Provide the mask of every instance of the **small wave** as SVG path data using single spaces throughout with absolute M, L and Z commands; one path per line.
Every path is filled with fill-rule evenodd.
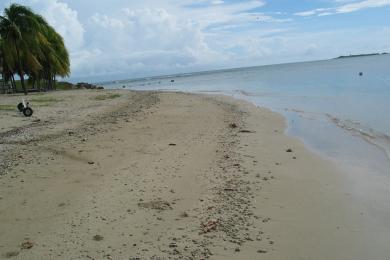
M 323 114 L 319 113 L 309 112 L 293 108 L 285 108 L 284 110 L 287 112 L 292 112 L 297 114 L 302 118 L 310 120 L 321 120 L 323 118 Z
M 242 90 L 235 90 L 233 91 L 244 96 L 268 96 L 273 94 L 270 93 L 264 93 L 254 92 L 250 92 Z
M 324 119 L 324 117 L 338 127 L 352 134 L 361 138 L 372 145 L 377 147 L 384 152 L 390 161 L 390 136 L 386 134 L 376 130 L 369 127 L 364 126 L 360 123 L 349 119 L 345 120 L 341 119 L 330 114 L 328 114 L 309 112 L 293 108 L 285 108 L 284 110 L 287 112 L 292 112 L 298 114 L 302 118 L 309 120 L 319 120 Z
M 201 90 L 196 92 L 201 93 L 206 93 L 204 94 L 209 93 L 224 93 L 222 91 L 218 90 Z
M 363 126 L 361 123 L 350 120 L 343 120 L 339 118 L 333 116 L 329 114 L 326 114 L 327 118 L 337 126 L 362 138 L 368 142 L 374 145 L 383 150 L 386 154 L 390 161 L 390 137 L 386 134 L 371 128 Z

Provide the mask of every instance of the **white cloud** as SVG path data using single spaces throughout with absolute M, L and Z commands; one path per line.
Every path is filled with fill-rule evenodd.
M 315 9 L 307 11 L 295 13 L 294 15 L 299 16 L 308 17 L 306 16 L 320 15 L 322 13 L 327 12 L 334 9 L 330 8 L 317 8 L 319 9 Z
M 241 26 L 248 23 L 270 21 L 272 17 L 257 13 L 246 13 L 245 11 L 264 6 L 264 1 L 247 1 L 234 4 L 227 4 L 222 1 L 214 1 L 182 1 L 183 7 L 179 5 L 172 5 L 176 8 L 124 8 L 118 13 L 111 15 L 96 13 L 89 19 L 86 25 L 87 32 L 86 36 L 87 40 L 85 50 L 94 50 L 79 53 L 74 66 L 74 76 L 84 75 L 95 76 L 99 74 L 128 74 L 133 76 L 144 73 L 148 74 L 155 73 L 160 74 L 194 70 L 208 66 L 219 65 L 231 62 L 232 57 L 219 49 L 211 48 L 211 44 L 207 37 L 209 28 L 226 30 L 229 25 Z M 188 8 L 189 4 L 201 4 L 206 7 Z
M 226 3 L 222 0 L 215 0 L 211 2 L 214 6 L 215 5 Z
M 342 55 L 347 55 L 357 53 L 372 53 L 380 51 L 390 52 L 390 27 L 384 27 L 375 29 L 344 29 L 314 32 L 290 31 L 270 31 L 259 34 L 253 31 L 251 33 L 243 34 L 238 37 L 234 35 L 225 35 L 225 41 L 229 44 L 220 44 L 215 47 L 222 49 L 224 53 L 229 53 L 234 59 L 236 67 L 252 65 L 256 65 L 291 62 L 309 60 L 325 59 Z M 381 38 L 381 41 L 373 42 L 372 39 L 378 39 Z
M 83 47 L 84 41 L 84 29 L 78 18 L 78 12 L 72 9 L 65 3 L 61 2 L 58 0 L 20 0 L 18 1 L 12 1 L 15 2 L 32 7 L 36 11 L 40 14 L 45 17 L 48 22 L 64 37 L 65 43 L 71 52 L 78 50 Z
M 305 17 L 315 15 L 322 16 L 345 13 L 349 13 L 365 9 L 372 8 L 377 8 L 386 6 L 390 6 L 390 0 L 366 0 L 362 1 L 354 2 L 347 0 L 337 0 L 336 3 L 342 3 L 342 5 L 336 7 L 330 8 L 320 8 L 302 12 L 295 13 L 296 16 L 301 16 Z
M 350 3 L 336 8 L 336 12 L 339 13 L 347 13 L 357 11 L 362 9 L 371 8 L 375 8 L 382 7 L 390 5 L 390 0 L 365 0 L 367 1 L 363 1 L 354 3 Z
M 199 26 L 189 20 L 180 20 L 163 9 L 123 9 L 120 16 L 110 17 L 106 15 L 96 14 L 91 17 L 87 27 L 91 33 L 88 36 L 89 42 L 84 49 L 95 51 L 87 51 L 77 54 L 85 58 L 76 58 L 75 70 L 91 76 L 102 73 L 109 74 L 116 74 L 135 73 L 140 70 L 159 71 L 165 71 L 180 68 L 195 66 L 199 64 L 211 62 L 215 58 L 219 58 L 218 53 L 209 49 L 204 39 L 204 36 Z

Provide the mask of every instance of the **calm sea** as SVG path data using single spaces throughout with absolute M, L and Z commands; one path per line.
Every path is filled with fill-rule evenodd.
M 105 88 L 123 88 L 141 90 L 175 90 L 193 92 L 220 93 L 247 100 L 259 106 L 269 108 L 284 115 L 288 123 L 287 134 L 300 138 L 311 149 L 335 161 L 343 166 L 350 167 L 368 172 L 390 174 L 390 55 L 371 56 L 265 66 L 170 76 L 111 82 L 105 84 Z

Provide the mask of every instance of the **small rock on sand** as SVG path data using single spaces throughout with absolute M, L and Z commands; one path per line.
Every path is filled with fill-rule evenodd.
M 13 252 L 7 252 L 5 255 L 6 258 L 9 258 L 14 257 L 19 255 L 19 252 L 15 251 L 11 251 Z
M 203 233 L 208 233 L 217 229 L 218 221 L 214 219 L 210 220 L 204 223 L 201 224 Z
M 156 200 L 154 201 L 139 203 L 138 202 L 138 206 L 143 208 L 159 210 L 165 210 L 172 209 L 172 208 L 169 202 L 160 200 Z
M 185 218 L 189 217 L 189 214 L 187 212 L 183 212 L 179 215 L 183 218 Z
M 103 240 L 103 236 L 99 235 L 95 235 L 93 238 L 94 241 L 102 241 Z
M 254 133 L 254 131 L 249 131 L 251 130 L 242 129 L 244 130 L 240 130 L 239 133 Z
M 35 245 L 29 240 L 25 241 L 21 244 L 21 249 L 30 249 Z

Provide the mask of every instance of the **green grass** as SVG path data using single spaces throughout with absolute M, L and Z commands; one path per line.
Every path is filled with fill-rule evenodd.
M 38 106 L 36 107 L 48 107 L 52 105 L 54 103 L 40 103 L 36 105 Z
M 12 105 L 0 105 L 0 110 L 7 111 L 12 111 L 17 110 L 16 106 Z
M 60 99 L 59 99 L 52 97 L 41 95 L 43 96 L 33 97 L 31 100 L 31 102 L 38 103 L 47 103 L 45 104 L 49 103 L 54 102 L 60 102 L 64 100 Z
M 114 99 L 119 97 L 122 95 L 118 94 L 105 94 L 103 95 L 98 95 L 92 98 L 95 100 L 100 101 L 111 99 Z

